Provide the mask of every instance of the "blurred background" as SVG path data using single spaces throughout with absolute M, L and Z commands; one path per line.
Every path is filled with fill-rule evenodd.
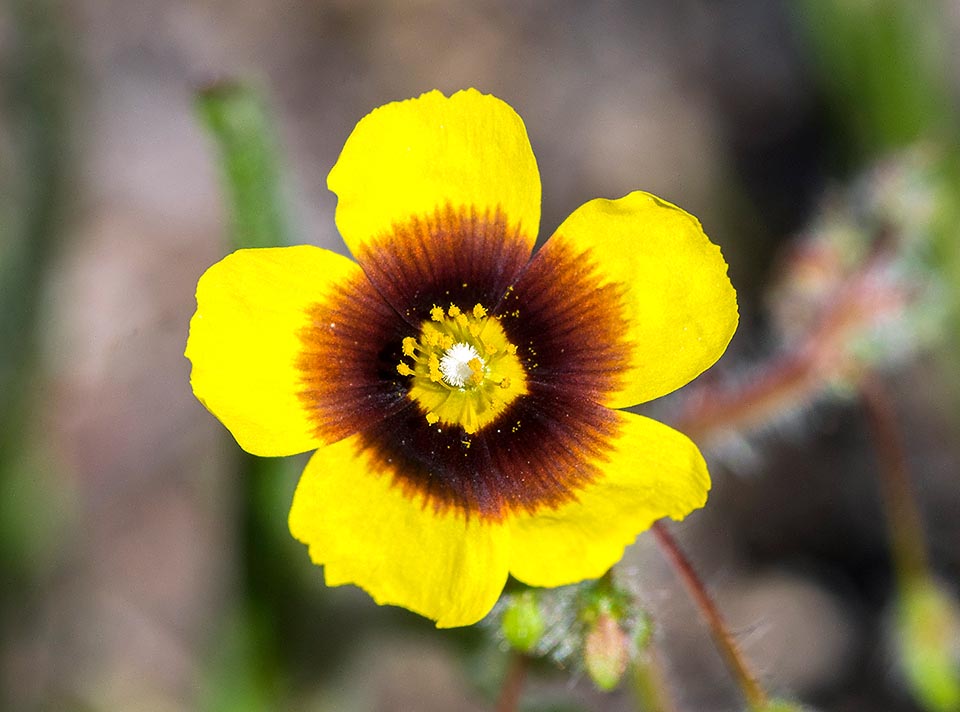
M 260 91 L 274 123 L 295 240 L 343 252 L 324 178 L 356 121 L 376 106 L 438 88 L 448 93 L 471 85 L 507 100 L 524 119 L 543 175 L 543 237 L 585 200 L 647 189 L 695 213 L 724 252 L 740 297 L 741 329 L 707 386 L 746 385 L 790 344 L 777 320 L 777 285 L 797 239 L 822 234 L 832 214 L 844 225 L 904 191 L 876 177 L 933 166 L 911 185 L 939 217 L 923 231 L 925 262 L 911 274 L 917 289 L 936 282 L 942 314 L 920 335 L 915 313 L 885 335 L 899 341 L 896 358 L 865 359 L 891 396 L 926 536 L 930 571 L 954 595 L 960 582 L 960 483 L 956 301 L 957 261 L 956 99 L 960 81 L 960 3 L 882 0 L 597 0 L 439 2 L 435 0 L 11 0 L 0 7 L 0 671 L 0 708 L 12 710 L 385 710 L 490 710 L 507 657 L 486 628 L 444 632 L 404 610 L 379 608 L 353 587 L 330 589 L 286 529 L 287 512 L 303 458 L 252 467 L 224 429 L 192 396 L 183 350 L 198 276 L 232 248 L 216 148 L 195 109 L 196 91 L 220 80 L 241 79 Z M 834 712 L 937 709 L 911 695 L 897 660 L 896 579 L 877 471 L 880 466 L 861 401 L 840 382 L 827 379 L 760 427 L 701 441 L 715 480 L 709 506 L 671 529 L 690 552 L 767 687 Z M 624 561 L 656 626 L 655 641 L 679 710 L 736 710 L 741 700 L 693 607 L 649 535 L 642 535 Z M 527 682 L 522 710 L 636 710 L 629 689 L 599 694 L 581 670 L 543 663 Z M 690 401 L 682 395 L 653 409 L 668 420 Z

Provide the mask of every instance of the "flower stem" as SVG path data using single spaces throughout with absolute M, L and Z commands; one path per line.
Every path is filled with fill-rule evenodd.
M 880 486 L 889 527 L 894 564 L 901 587 L 905 587 L 919 579 L 929 576 L 929 568 L 922 522 L 911 487 L 906 454 L 893 405 L 885 386 L 873 376 L 868 375 L 860 380 L 859 388 L 868 426 L 879 457 L 879 468 Z
M 652 525 L 652 530 L 664 554 L 673 566 L 696 604 L 709 627 L 712 636 L 751 709 L 757 710 L 763 709 L 768 703 L 768 697 L 747 664 L 722 616 L 690 561 L 662 522 L 657 522 Z
M 684 409 L 670 423 L 700 445 L 730 432 L 747 432 L 772 421 L 780 415 L 810 400 L 838 378 L 842 380 L 858 366 L 848 353 L 847 342 L 851 335 L 873 320 L 878 310 L 895 308 L 905 297 L 895 290 L 881 299 L 876 294 L 875 283 L 879 274 L 888 267 L 893 239 L 885 229 L 878 231 L 870 252 L 859 267 L 836 292 L 807 334 L 780 356 L 759 367 L 746 384 L 730 388 L 702 385 L 687 391 L 690 397 Z
M 502 684 L 496 706 L 496 712 L 517 712 L 522 690 L 529 666 L 529 657 L 523 653 L 513 652 L 511 657 L 507 671 Z
M 641 655 L 639 659 L 634 662 L 632 679 L 634 696 L 639 712 L 678 712 L 678 708 L 670 695 L 662 664 L 652 643 L 647 651 Z

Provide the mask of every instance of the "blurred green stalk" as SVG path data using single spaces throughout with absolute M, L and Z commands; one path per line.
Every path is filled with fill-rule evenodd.
M 67 122 L 67 62 L 53 3 L 46 0 L 16 0 L 12 5 L 15 35 L 12 66 L 3 68 L 8 80 L 4 100 L 11 107 L 12 161 L 5 161 L 4 171 L 13 171 L 15 175 L 2 175 L 2 181 L 16 183 L 0 193 L 5 198 L 0 206 L 3 236 L 0 246 L 0 292 L 3 307 L 0 311 L 0 449 L 0 462 L 7 460 L 20 447 L 24 398 L 35 358 L 37 330 L 36 318 L 46 271 L 61 225 L 65 206 L 69 149 Z
M 282 693 L 284 673 L 281 649 L 276 632 L 289 577 L 281 553 L 287 550 L 286 509 L 290 502 L 281 503 L 277 491 L 298 477 L 299 464 L 288 458 L 259 458 L 244 454 L 239 469 L 239 480 L 243 491 L 241 533 L 243 575 L 242 590 L 234 611 L 223 622 L 222 641 L 208 671 L 208 689 L 201 703 L 208 712 L 277 708 Z M 291 232 L 282 188 L 281 159 L 275 134 L 262 97 L 251 88 L 234 82 L 222 82 L 203 89 L 196 96 L 197 109 L 217 148 L 230 225 L 230 242 L 234 249 L 275 247 L 290 244 Z M 258 671 L 257 675 L 235 675 L 235 670 Z
M 0 70 L 7 123 L 2 128 L 10 133 L 0 165 L 0 398 L 0 559 L 7 574 L 0 589 L 17 586 L 21 576 L 30 581 L 50 562 L 58 547 L 62 546 L 63 498 L 59 486 L 41 466 L 29 441 L 28 417 L 37 380 L 38 316 L 48 269 L 62 229 L 67 203 L 71 149 L 68 125 L 70 81 L 65 39 L 58 12 L 59 5 L 51 0 L 16 0 L 10 4 L 12 41 L 4 52 L 9 61 Z
M 235 248 L 273 247 L 290 244 L 290 228 L 287 208 L 283 196 L 279 153 L 274 132 L 261 96 L 248 87 L 233 82 L 221 82 L 203 89 L 197 96 L 197 108 L 218 149 L 224 188 L 227 193 L 232 242 Z
M 940 0 L 805 0 L 797 4 L 799 15 L 818 64 L 820 78 L 830 92 L 836 121 L 850 123 L 846 128 L 861 152 L 886 151 L 902 147 L 922 138 L 937 136 L 943 140 L 956 117 L 948 82 L 949 43 L 944 33 L 942 14 L 945 9 Z

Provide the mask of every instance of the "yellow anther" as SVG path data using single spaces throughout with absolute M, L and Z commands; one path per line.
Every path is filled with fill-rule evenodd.
M 511 381 L 509 377 L 503 377 L 499 384 L 500 387 L 506 389 L 510 387 Z
M 410 376 L 414 375 L 414 371 L 404 362 L 400 362 L 396 367 L 399 374 L 403 376 Z
M 429 424 L 433 425 L 439 422 L 439 416 L 431 411 L 426 414 L 426 419 Z
M 411 337 L 405 337 L 402 342 L 402 350 L 403 354 L 409 357 L 414 357 L 415 355 L 416 344 L 417 342 L 415 338 Z
M 479 303 L 474 306 L 472 311 L 475 318 L 480 319 L 486 316 L 487 310 Z
M 444 312 L 442 308 L 434 305 L 430 311 L 430 316 L 433 321 L 441 321 L 444 317 Z
M 430 347 L 435 347 L 443 345 L 444 336 L 440 332 L 430 329 L 425 329 L 424 332 L 423 339 L 426 345 Z
M 470 334 L 475 337 L 479 337 L 479 335 L 483 327 L 481 323 L 475 321 L 468 324 L 467 328 Z
M 448 334 L 445 334 L 441 336 L 439 345 L 445 350 L 449 350 L 453 346 L 455 342 L 452 336 Z
M 468 316 L 458 310 L 458 314 L 455 316 L 455 320 L 457 324 L 458 324 L 462 327 L 466 327 L 468 320 Z
M 467 364 L 471 371 L 470 380 L 471 384 L 476 386 L 481 384 L 485 376 L 483 362 L 478 358 L 473 358 Z
M 442 376 L 439 365 L 439 357 L 435 354 L 431 354 L 428 360 L 429 376 L 431 381 L 440 383 L 442 380 Z
M 448 310 L 448 313 L 451 318 L 455 318 L 462 314 L 461 309 L 455 305 L 451 305 Z

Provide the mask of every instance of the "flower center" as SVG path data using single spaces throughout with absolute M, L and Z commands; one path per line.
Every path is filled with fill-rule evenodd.
M 403 340 L 402 349 L 404 357 L 397 366 L 398 374 L 411 377 L 409 396 L 421 407 L 429 424 L 457 425 L 470 435 L 494 421 L 513 400 L 527 392 L 525 371 L 517 355 L 517 347 L 510 343 L 498 319 L 490 316 L 482 305 L 477 304 L 467 313 L 454 304 L 446 310 L 436 306 L 431 309 L 430 319 L 423 322 L 418 338 L 408 337 Z
M 448 349 L 440 359 L 439 366 L 443 381 L 452 386 L 462 387 L 468 384 L 475 385 L 481 383 L 484 377 L 484 362 L 473 345 L 463 342 L 458 342 Z

